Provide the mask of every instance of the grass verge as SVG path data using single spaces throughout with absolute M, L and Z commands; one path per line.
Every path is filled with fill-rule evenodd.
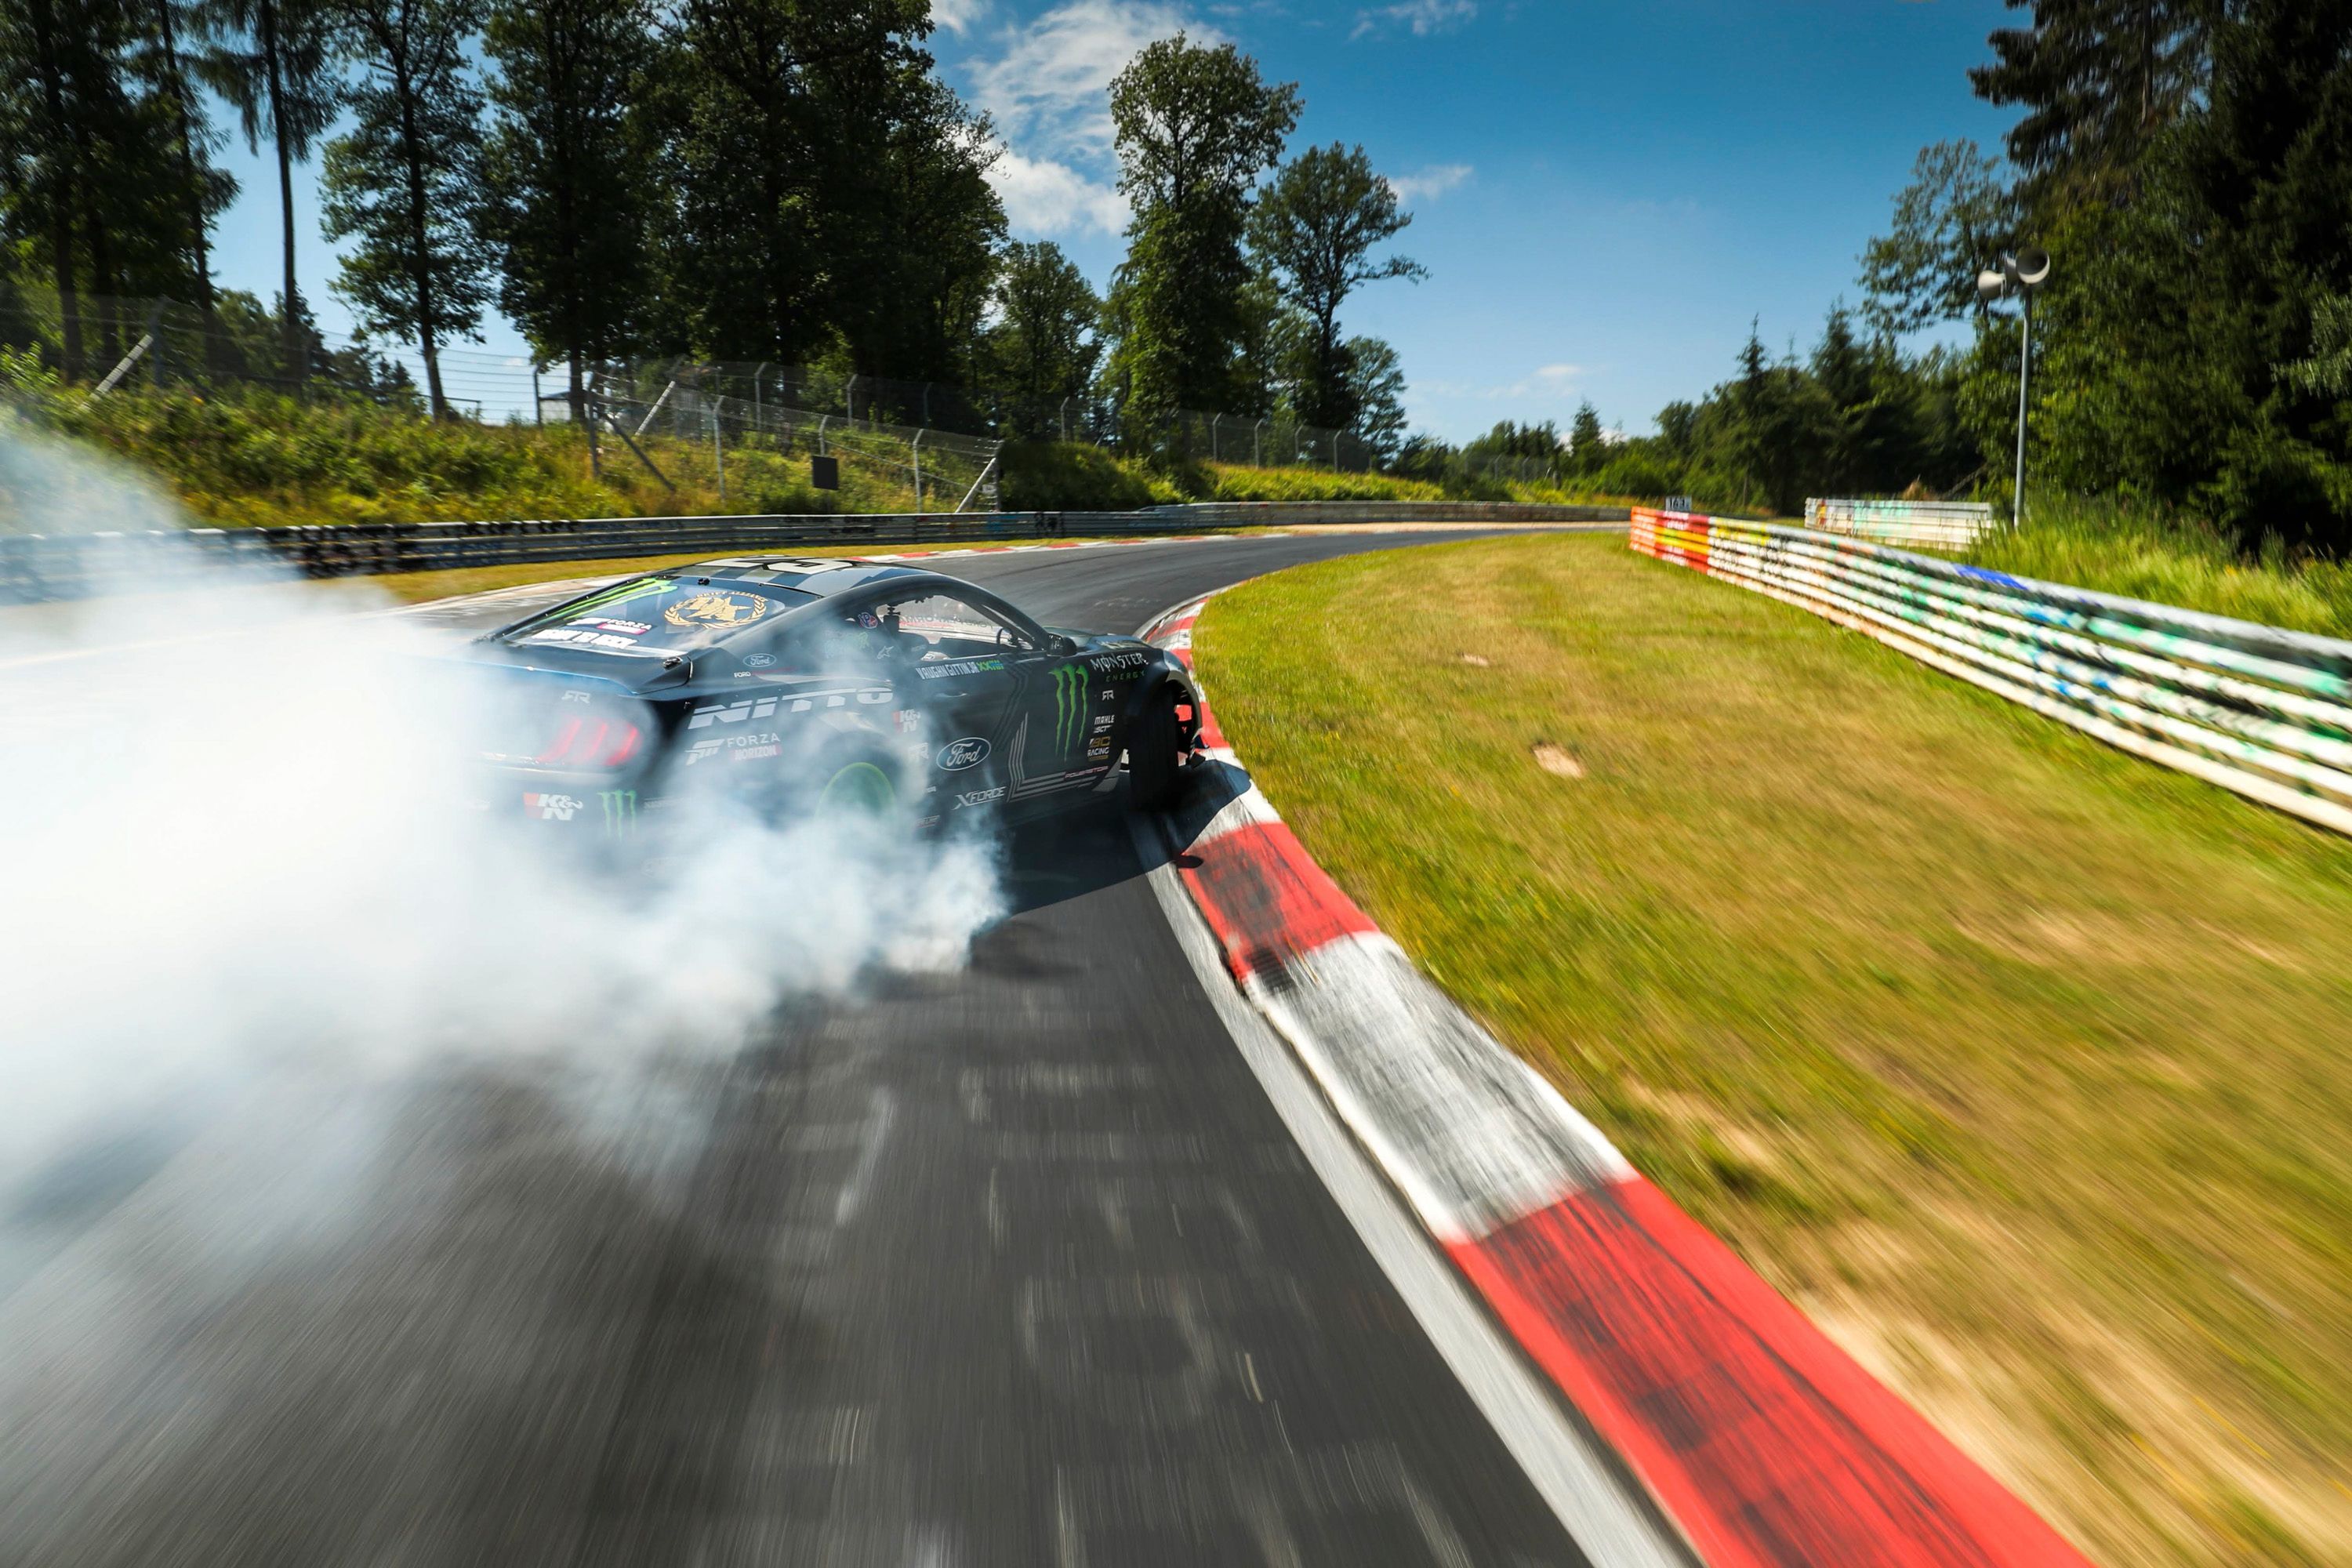
M 1334 876 L 1459 999 L 1562 1085 L 1643 1169 L 2087 1550 L 2113 1563 L 2284 1563 L 2352 1561 L 2352 845 L 2112 751 L 1789 607 L 1631 554 L 1617 539 L 1530 537 L 1352 557 L 1265 577 L 1216 600 L 1194 643 L 1226 729 L 1270 796 Z

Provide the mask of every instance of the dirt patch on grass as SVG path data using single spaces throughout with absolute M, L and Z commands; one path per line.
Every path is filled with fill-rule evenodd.
M 2273 1563 L 2352 1562 L 2352 845 L 2108 749 L 1788 607 L 1633 555 L 1613 539 L 1481 541 L 1278 573 L 1216 600 L 1194 640 L 1226 729 L 1271 798 L 1346 888 L 1490 1026 L 1556 1078 L 1654 1178 L 2077 1542 L 2112 1563 Z M 1584 768 L 1572 788 L 1530 758 L 1539 736 Z M 1463 660 L 1463 626 L 1478 626 L 1480 668 Z

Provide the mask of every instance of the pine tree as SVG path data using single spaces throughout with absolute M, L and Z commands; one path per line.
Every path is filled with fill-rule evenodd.
M 1588 475 L 1598 469 L 1605 460 L 1605 441 L 1602 425 L 1594 405 L 1588 399 L 1581 402 L 1571 422 L 1570 437 L 1570 466 L 1576 473 Z
M 436 419 L 448 415 L 438 354 L 449 335 L 477 335 L 482 305 L 489 299 L 490 247 L 484 232 L 479 127 L 481 102 L 464 52 L 477 18 L 471 0 L 347 0 L 342 17 L 366 77 L 351 95 L 357 124 L 327 145 L 322 182 L 322 219 L 328 237 L 357 242 L 342 258 L 335 289 L 352 304 L 364 333 L 415 338 L 425 368 L 429 407 Z
M 2011 8 L 2032 8 L 2031 26 L 1995 31 L 1989 39 L 1998 60 L 1969 72 L 1977 94 L 1996 106 L 2023 106 L 2027 111 L 2007 136 L 2011 159 L 2061 205 L 2078 199 L 2129 195 L 2142 158 L 2156 137 L 2195 102 L 2207 78 L 2210 0 L 2006 0 Z
M 484 33 L 488 53 L 500 68 L 488 91 L 498 111 L 486 148 L 484 171 L 501 271 L 500 303 L 544 362 L 566 363 L 572 418 L 584 421 L 584 365 L 617 357 L 631 347 L 651 279 L 646 233 L 650 199 L 631 113 L 632 98 L 649 52 L 651 17 L 645 0 L 496 0 Z
M 282 361 L 287 375 L 299 382 L 305 376 L 310 357 L 295 326 L 305 311 L 298 283 L 292 164 L 309 158 L 314 144 L 331 124 L 341 104 L 337 70 L 337 16 L 330 0 L 218 0 L 217 22 L 229 39 L 205 58 L 199 68 L 207 81 L 237 110 L 248 150 L 257 153 L 265 136 L 273 149 L 279 188 L 282 279 L 278 315 L 283 331 Z

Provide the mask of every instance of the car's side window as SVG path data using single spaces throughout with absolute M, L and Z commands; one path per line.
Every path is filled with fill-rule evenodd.
M 1032 651 L 1027 635 L 991 613 L 985 606 L 952 595 L 936 594 L 875 606 L 881 625 L 897 633 L 906 653 L 919 663 L 971 658 L 1007 650 Z

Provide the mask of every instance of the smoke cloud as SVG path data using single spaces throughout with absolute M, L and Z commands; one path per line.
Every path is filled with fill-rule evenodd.
M 0 1008 L 0 1205 L 28 1174 L 149 1110 L 294 1079 L 385 1085 L 447 1062 L 558 1061 L 583 1084 L 610 1079 L 666 1053 L 732 1054 L 769 1012 L 796 997 L 845 994 L 878 971 L 950 968 L 1002 906 L 992 845 L 924 838 L 896 820 L 770 820 L 717 794 L 670 825 L 660 858 L 618 867 L 557 851 L 516 817 L 468 806 L 471 758 L 483 733 L 513 721 L 484 689 L 445 673 L 452 639 L 354 592 L 236 578 L 154 595 L 0 610 L 0 863 L 8 867 L 0 948 L 15 978 Z M 163 501 L 74 466 L 71 493 L 107 496 L 114 529 L 174 526 Z M 65 461 L 0 431 L 0 471 L 21 500 Z

